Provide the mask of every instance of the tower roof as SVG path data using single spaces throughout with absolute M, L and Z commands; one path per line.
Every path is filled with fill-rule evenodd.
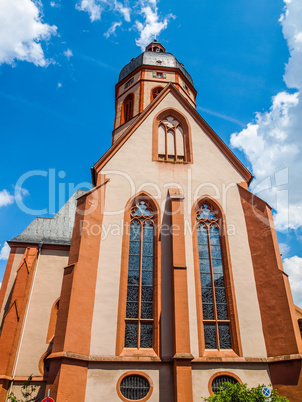
M 170 53 L 166 53 L 165 49 L 156 39 L 146 47 L 145 51 L 136 58 L 132 59 L 130 63 L 129 63 L 124 67 L 122 69 L 119 76 L 119 82 L 121 81 L 139 67 L 143 65 L 157 66 L 158 68 L 163 67 L 167 67 L 179 69 L 191 84 L 194 85 L 192 78 L 189 73 L 185 70 L 184 65 L 177 60 L 174 55 Z

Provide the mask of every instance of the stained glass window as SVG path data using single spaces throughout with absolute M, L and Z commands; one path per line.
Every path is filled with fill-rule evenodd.
M 228 310 L 221 249 L 220 230 L 220 225 L 218 213 L 209 203 L 203 203 L 200 207 L 197 213 L 197 232 L 201 289 L 202 301 L 203 322 L 205 346 L 206 349 L 232 349 L 230 327 L 230 322 Z
M 154 244 L 154 212 L 146 201 L 140 200 L 131 210 L 130 236 L 129 243 L 128 278 L 127 291 L 126 316 L 125 329 L 125 347 L 130 348 L 152 348 L 153 336 L 153 308 Z

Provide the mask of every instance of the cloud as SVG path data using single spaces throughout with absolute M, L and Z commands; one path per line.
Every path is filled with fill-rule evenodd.
M 301 258 L 297 256 L 294 256 L 290 258 L 286 258 L 283 260 L 283 264 L 285 272 L 289 275 L 289 280 L 291 287 L 292 292 L 294 301 L 294 303 L 300 307 L 302 307 L 302 291 L 301 293 L 302 285 L 302 258 Z
M 0 260 L 7 260 L 9 256 L 10 252 L 10 247 L 6 241 L 0 251 Z M 0 286 L 1 288 L 1 284 Z
M 284 80 L 288 88 L 295 91 L 283 91 L 275 95 L 272 99 L 272 104 L 268 112 L 257 113 L 254 121 L 248 124 L 246 128 L 239 132 L 231 134 L 231 145 L 243 151 L 251 164 L 253 173 L 256 179 L 252 189 L 255 193 L 265 183 L 267 184 L 266 191 L 260 191 L 259 196 L 265 199 L 276 210 L 275 223 L 277 230 L 297 229 L 302 226 L 302 137 L 301 133 L 302 119 L 302 9 L 300 0 L 285 0 L 285 8 L 280 20 L 284 36 L 287 41 L 290 53 L 290 57 L 285 69 Z
M 115 35 L 116 28 L 122 25 L 122 22 L 114 22 L 111 26 L 105 34 L 104 32 L 104 36 L 107 38 L 109 38 L 112 34 Z
M 121 3 L 115 0 L 114 3 L 114 10 L 117 11 L 122 14 L 125 20 L 125 21 L 130 22 L 131 20 L 131 19 L 130 15 L 131 9 L 125 6 Z
M 50 4 L 50 6 L 54 8 L 58 8 L 62 6 L 61 5 L 59 2 L 57 4 L 55 1 L 51 1 Z
M 15 187 L 15 190 L 14 195 L 10 194 L 10 192 L 5 189 L 1 190 L 0 193 L 0 207 L 6 206 L 14 203 L 16 199 L 17 200 L 22 200 L 24 196 L 30 195 L 29 194 L 29 193 L 26 189 L 18 187 Z
M 88 12 L 91 22 L 98 20 L 102 19 L 101 18 L 102 9 L 99 1 L 97 0 L 80 0 L 80 2 L 76 5 L 76 9 L 80 11 L 83 11 Z
M 167 28 L 169 20 L 175 17 L 171 14 L 166 17 L 161 19 L 158 13 L 157 3 L 156 0 L 146 0 L 148 1 L 141 0 L 141 13 L 144 18 L 144 22 L 136 21 L 136 28 L 141 36 L 136 41 L 136 45 L 140 47 L 143 52 L 145 48 L 152 40 L 154 35 L 158 35 Z
M 60 82 L 57 83 L 57 88 L 62 88 L 62 83 Z
M 136 20 L 133 27 L 139 32 L 139 37 L 136 41 L 136 44 L 143 50 L 152 40 L 154 35 L 159 35 L 163 30 L 167 28 L 170 18 L 176 18 L 172 14 L 162 17 L 159 14 L 157 4 L 157 0 L 139 0 L 135 3 L 133 8 L 131 9 L 124 4 L 116 0 L 80 0 L 76 6 L 77 10 L 88 12 L 91 22 L 93 22 L 101 19 L 102 12 L 111 11 L 121 14 L 125 21 L 129 23 L 131 20 L 131 13 L 136 15 Z M 117 26 L 122 26 L 121 22 L 115 22 L 104 35 L 107 39 L 111 34 L 114 34 Z
M 131 9 L 120 2 L 116 0 L 80 0 L 76 7 L 79 11 L 83 11 L 88 12 L 91 22 L 93 22 L 101 19 L 102 12 L 105 10 L 115 11 L 121 14 L 125 20 L 125 21 L 130 22 L 131 18 L 130 13 L 131 13 Z
M 14 198 L 8 191 L 4 189 L 5 190 L 0 191 L 0 207 L 5 206 L 6 206 L 13 203 L 15 199 Z
M 288 244 L 284 243 L 279 243 L 280 252 L 282 256 L 284 256 L 288 255 L 288 254 L 290 250 L 290 246 Z
M 66 49 L 68 50 L 64 51 L 64 54 L 68 59 L 73 56 L 73 53 L 71 49 Z
M 0 0 L 0 64 L 5 63 L 12 64 L 17 60 L 25 61 L 33 63 L 37 66 L 46 67 L 50 62 L 46 59 L 40 42 L 49 40 L 51 36 L 56 34 L 57 27 L 48 25 L 47 23 L 43 23 L 40 8 L 40 3 L 29 0 Z
M 197 106 L 197 109 L 204 113 L 209 114 L 224 120 L 227 121 L 229 121 L 242 127 L 246 126 L 244 124 L 244 123 L 237 119 L 230 116 L 226 115 L 220 113 L 200 106 Z

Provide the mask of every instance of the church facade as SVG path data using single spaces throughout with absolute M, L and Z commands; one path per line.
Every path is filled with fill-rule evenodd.
M 248 190 L 252 175 L 196 111 L 196 91 L 191 77 L 180 62 L 158 42 L 154 40 L 141 55 L 122 68 L 116 88 L 115 119 L 111 147 L 92 168 L 92 190 L 76 192 L 53 219 L 37 218 L 18 236 L 9 242 L 11 249 L 0 293 L 0 402 L 5 402 L 10 391 L 18 395 L 25 380 L 31 375 L 39 398 L 50 397 L 57 402 L 132 401 L 193 402 L 212 394 L 223 381 L 246 383 L 251 387 L 269 383 L 292 402 L 302 401 L 302 342 L 299 327 L 302 317 L 302 310 L 294 305 L 287 276 L 284 272 L 270 206 Z

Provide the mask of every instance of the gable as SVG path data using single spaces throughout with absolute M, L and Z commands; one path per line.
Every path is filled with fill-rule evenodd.
M 141 114 L 115 143 L 92 168 L 93 179 L 96 181 L 97 175 L 109 162 L 116 154 L 121 152 L 121 150 L 129 140 L 135 134 L 137 150 L 142 151 L 152 138 L 152 126 L 154 118 L 160 111 L 166 108 L 174 108 L 184 115 L 188 120 L 191 127 L 193 141 L 192 146 L 194 156 L 201 155 L 205 156 L 205 149 L 211 154 L 215 156 L 215 161 L 209 161 L 213 165 L 219 164 L 224 165 L 221 158 L 226 159 L 231 166 L 240 174 L 238 181 L 245 181 L 249 183 L 253 177 L 252 175 L 238 159 L 221 139 L 202 118 L 198 113 L 182 96 L 172 83 L 170 82 L 160 94 Z M 144 151 L 145 158 L 151 152 L 152 148 L 149 143 L 149 148 Z M 128 160 L 130 160 L 131 151 L 129 149 Z M 148 130 L 148 136 L 144 135 Z M 205 144 L 209 145 L 204 148 Z

